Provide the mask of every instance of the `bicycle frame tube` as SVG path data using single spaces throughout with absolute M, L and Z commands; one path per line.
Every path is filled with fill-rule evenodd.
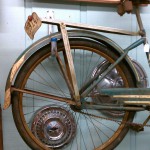
M 48 44 L 51 38 L 55 37 L 58 39 L 62 39 L 61 33 L 59 32 L 44 37 L 31 45 L 24 51 L 23 52 L 17 59 L 13 65 L 9 73 L 6 84 L 5 93 L 5 99 L 3 108 L 6 109 L 10 106 L 11 102 L 11 94 L 12 90 L 11 89 L 11 85 L 13 85 L 13 82 L 18 72 L 21 67 L 31 55 L 37 51 L 41 48 Z M 68 32 L 68 36 L 72 38 L 78 37 L 81 38 L 87 38 L 95 40 L 98 42 L 100 42 L 109 47 L 111 47 L 112 50 L 114 50 L 121 55 L 122 53 L 123 55 L 123 49 L 113 41 L 104 36 L 100 34 L 89 31 L 81 30 L 71 30 L 69 31 Z M 133 64 L 132 63 L 131 59 L 127 56 L 126 55 L 125 59 L 130 68 L 133 72 L 134 75 L 137 82 L 138 83 L 140 82 L 139 77 L 135 68 Z
M 73 88 L 73 98 L 75 101 L 77 106 L 81 106 L 79 91 L 77 84 L 76 76 L 74 67 L 73 60 L 70 48 L 69 40 L 68 35 L 65 24 L 60 24 L 60 28 L 62 35 L 63 40 L 65 49 L 64 54 L 65 59 L 66 57 L 65 61 L 66 59 L 66 66 L 68 73 L 69 76 L 70 74 L 69 78 L 70 76 L 70 81 Z
M 97 74 L 95 78 L 92 79 L 89 81 L 91 82 L 85 83 L 84 90 L 82 87 L 82 91 L 83 93 L 81 95 L 82 98 L 86 97 L 93 89 L 100 81 L 102 81 L 107 74 L 114 69 L 117 64 L 119 64 L 128 53 L 129 51 L 140 45 L 144 43 L 145 39 L 142 38 L 132 44 L 127 48 L 125 49 L 123 54 L 119 57 L 117 61 L 115 62 L 110 66 L 108 68 L 106 71 L 104 71 L 101 77 L 99 77 L 101 73 L 101 72 Z M 96 81 L 95 80 L 96 77 L 97 79 L 98 77 L 97 81 Z M 94 81 L 96 82 L 95 83 L 93 83 Z
M 82 29 L 94 31 L 109 33 L 124 35 L 134 36 L 141 35 L 141 32 L 140 31 L 136 32 L 133 32 L 120 29 L 107 27 L 101 26 L 87 25 L 88 24 L 74 23 L 64 22 L 56 20 L 50 19 L 44 19 L 46 18 L 42 19 L 42 23 L 55 25 L 59 26 L 64 25 L 67 27 Z
M 138 32 L 131 32 L 123 30 L 116 29 L 112 28 L 104 27 L 98 26 L 100 27 L 95 26 L 80 24 L 75 24 L 64 22 L 62 24 L 62 22 L 50 19 L 43 19 L 42 22 L 44 23 L 57 25 L 59 30 L 61 30 L 62 35 L 64 43 L 65 49 L 65 53 L 71 53 L 70 52 L 69 40 L 68 40 L 66 27 L 70 27 L 84 29 L 104 32 L 117 34 L 130 35 L 134 36 L 135 35 L 142 35 L 143 37 L 143 26 L 138 9 L 138 7 L 136 7 L 136 14 L 138 22 L 140 29 L 140 31 Z M 87 89 L 88 85 L 89 86 L 93 83 L 95 79 L 91 79 L 91 81 L 86 84 L 85 84 L 84 88 L 81 89 L 80 94 L 82 90 L 82 92 L 85 92 L 81 94 L 82 99 L 83 98 L 86 97 L 99 82 L 115 67 L 127 54 L 129 51 L 130 50 L 134 48 L 143 43 L 144 43 L 145 39 L 139 39 L 141 40 L 137 41 L 129 46 L 120 57 L 108 70 L 103 73 L 102 77 L 97 80 L 91 87 Z M 71 75 L 71 79 L 75 95 L 75 97 L 79 97 L 79 93 L 77 85 L 76 77 L 74 69 L 73 61 L 72 60 L 72 56 L 69 54 L 66 58 L 68 62 L 67 64 L 69 69 L 69 71 Z M 76 102 L 80 100 L 75 98 L 76 100 Z M 98 73 L 97 78 L 99 75 Z M 83 90 L 85 90 L 86 88 L 86 91 Z
M 135 12 L 139 28 L 139 31 L 137 32 L 133 32 L 125 30 L 115 28 L 100 26 L 90 25 L 78 23 L 73 23 L 56 20 L 50 19 L 42 18 L 42 23 L 55 25 L 59 26 L 64 25 L 67 27 L 77 28 L 80 29 L 84 29 L 94 31 L 109 33 L 124 35 L 136 36 L 139 35 L 143 37 L 146 37 L 146 33 L 144 28 L 143 25 L 139 10 L 139 6 L 136 6 L 135 8 Z
M 124 50 L 124 52 L 117 61 L 108 68 L 103 74 L 100 78 L 98 78 L 100 74 L 99 74 L 94 78 L 92 79 L 88 82 L 87 82 L 83 88 L 81 88 L 80 95 L 81 93 L 81 98 L 85 98 L 93 89 L 110 71 L 114 69 L 117 64 L 123 60 L 130 50 L 131 50 L 144 43 L 145 42 L 145 38 L 142 38 L 133 43 L 128 47 Z M 58 28 L 61 29 L 62 36 L 64 41 L 65 49 L 66 52 L 70 52 L 70 47 L 68 45 L 69 41 L 67 36 L 67 30 L 65 29 L 66 28 L 67 24 L 68 26 L 72 27 L 72 25 L 68 24 L 61 23 L 58 25 L 57 23 L 59 22 L 55 22 L 55 24 L 57 24 Z M 68 60 L 68 65 L 69 69 L 73 71 L 73 75 L 71 77 L 71 81 L 74 81 L 74 84 L 77 85 L 76 77 L 75 75 L 74 68 L 71 57 L 66 57 L 66 59 L 70 59 L 70 63 Z M 79 92 L 77 87 L 75 88 L 73 89 L 76 90 L 78 94 Z M 121 33 L 117 31 L 116 34 L 123 34 L 123 32 L 121 32 Z M 79 99 L 75 99 L 76 101 L 76 105 L 78 101 L 79 103 Z M 142 103 L 145 104 L 149 105 L 149 103 L 145 102 Z M 99 80 L 95 81 L 95 78 L 98 79 Z M 114 30 L 111 30 L 111 32 L 114 32 Z M 75 76 L 75 80 L 73 79 Z M 129 102 L 125 102 L 123 103 L 127 103 Z M 88 28 L 87 28 L 85 29 L 90 29 Z M 95 83 L 92 82 L 96 81 L 95 82 Z M 80 106 L 80 104 L 77 105 Z M 101 30 L 100 28 L 99 31 Z M 143 99 L 145 98 L 144 96 Z M 64 25 L 65 27 L 64 29 Z M 81 27 L 80 25 L 79 27 Z M 135 96 L 134 98 L 136 98 Z M 139 98 L 138 96 L 137 98 Z M 134 101 L 133 103 L 135 103 Z
M 142 20 L 140 15 L 139 8 L 140 7 L 136 6 L 136 10 L 135 13 L 136 11 L 136 16 L 139 27 L 140 31 L 140 35 L 145 38 L 145 40 L 144 44 L 146 44 L 147 43 L 146 32 L 143 26 Z M 149 65 L 150 67 L 150 52 L 146 52 L 146 54 Z

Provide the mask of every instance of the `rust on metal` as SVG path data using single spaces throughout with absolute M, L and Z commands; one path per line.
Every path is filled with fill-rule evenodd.
M 73 97 L 74 93 L 74 91 L 69 79 L 66 73 L 65 68 L 58 53 L 57 51 L 56 54 L 56 58 L 58 63 L 63 75 L 66 82 L 68 86 L 71 96 Z
M 11 91 L 15 91 L 23 93 L 30 94 L 42 97 L 51 99 L 56 100 L 63 102 L 65 102 L 71 105 L 75 105 L 75 102 L 70 99 L 56 96 L 49 94 L 44 93 L 31 90 L 25 89 L 19 89 L 14 87 L 10 88 L 13 90 Z
M 67 76 L 68 74 L 69 81 L 71 81 L 71 75 L 69 69 L 68 61 L 67 60 L 66 53 L 63 51 L 64 60 L 66 68 Z M 72 81 L 71 83 L 71 84 L 73 88 Z
M 134 36 L 139 35 L 139 32 L 136 32 L 128 31 L 120 29 L 108 27 L 101 26 L 89 25 L 85 24 L 77 23 L 63 22 L 58 20 L 48 19 L 43 18 L 42 21 L 42 23 L 57 25 L 62 24 L 60 25 L 64 25 L 68 27 L 77 28 L 89 30 L 102 32 L 109 33 L 117 34 L 128 35 Z
M 65 52 L 64 52 L 67 59 L 67 63 L 65 63 L 69 66 L 66 68 L 70 69 L 67 71 L 69 71 L 71 79 L 71 82 L 73 86 L 74 94 L 74 98 L 77 105 L 78 106 L 80 106 L 81 105 L 80 100 L 79 90 L 78 87 L 76 77 L 74 66 L 73 60 L 71 52 L 70 43 L 69 44 L 68 34 L 66 29 L 66 25 L 63 23 L 60 24 L 60 29 L 62 34 L 63 42 L 64 42 Z
M 150 101 L 124 101 L 124 104 L 129 105 L 143 105 L 150 106 Z
M 11 87 L 13 80 L 15 76 L 15 75 L 23 62 L 24 62 L 25 58 L 25 55 L 23 55 L 13 66 L 11 70 L 11 72 L 9 78 L 9 83 L 8 81 L 9 87 L 8 85 L 9 88 L 7 90 L 6 88 L 5 95 L 4 104 L 3 109 L 6 109 L 10 106 L 11 102 L 11 90 L 10 86 Z
M 112 98 L 130 98 L 143 99 L 150 99 L 150 95 L 113 95 Z
M 144 131 L 144 127 L 147 126 L 148 128 L 149 124 L 148 126 L 147 124 L 150 119 L 150 114 L 143 123 L 143 124 L 132 123 L 130 126 L 131 129 L 137 132 Z

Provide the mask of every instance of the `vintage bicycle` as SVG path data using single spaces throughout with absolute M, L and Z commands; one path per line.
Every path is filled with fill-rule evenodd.
M 54 149 L 89 150 L 93 149 L 98 150 L 112 150 L 120 143 L 130 128 L 138 131 L 142 130 L 149 120 L 150 116 L 142 124 L 132 123 L 136 111 L 150 110 L 150 89 L 142 86 L 143 84 L 133 62 L 128 55 L 128 52 L 140 45 L 144 44 L 147 49 L 147 57 L 149 62 L 149 50 L 148 43 L 140 15 L 139 8 L 139 1 L 133 1 L 138 24 L 139 28 L 139 32 L 131 32 L 112 28 L 63 22 L 51 19 L 40 19 L 35 12 L 27 20 L 25 28 L 28 35 L 33 38 L 35 33 L 40 27 L 42 23 L 56 25 L 58 28 L 58 32 L 42 38 L 27 48 L 18 58 L 11 69 L 7 80 L 4 109 L 7 109 L 12 103 L 12 110 L 15 123 L 20 134 L 26 143 L 34 150 L 47 150 Z M 114 33 L 122 35 L 135 36 L 139 35 L 141 38 L 133 43 L 124 50 L 113 41 L 98 32 Z M 73 28 L 77 30 L 68 30 L 67 27 Z

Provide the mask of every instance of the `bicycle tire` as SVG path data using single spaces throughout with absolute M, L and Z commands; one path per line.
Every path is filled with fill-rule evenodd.
M 122 140 L 128 131 L 129 127 L 125 124 L 121 123 L 120 125 L 116 123 L 111 124 L 111 121 L 103 120 L 87 116 L 84 114 L 79 113 L 79 111 L 72 109 L 68 104 L 64 103 L 63 104 L 56 102 L 56 104 L 50 98 L 48 102 L 44 99 L 37 98 L 37 96 L 25 94 L 18 92 L 12 92 L 12 110 L 15 123 L 18 130 L 21 136 L 24 140 L 32 149 L 37 150 L 49 150 L 57 148 L 64 149 L 71 149 L 75 150 L 79 148 L 83 149 L 110 150 L 115 148 Z M 59 78 L 54 82 L 58 82 L 59 89 L 60 91 L 57 90 L 53 87 L 49 87 L 52 94 L 55 90 L 58 95 L 61 90 L 65 91 L 62 97 L 66 96 L 68 99 L 69 95 L 65 95 L 68 91 L 67 86 L 64 81 L 60 81 L 60 79 L 63 80 L 60 73 L 57 69 L 59 69 L 55 61 L 51 60 L 50 53 L 50 43 L 33 54 L 26 62 L 21 68 L 18 74 L 14 83 L 14 87 L 21 89 L 27 88 L 34 89 L 39 91 L 43 90 L 46 91 L 45 84 L 45 80 L 50 80 L 54 86 L 53 80 L 47 78 L 45 74 L 46 74 L 45 68 L 52 69 L 49 73 L 53 73 L 56 78 L 58 71 L 60 74 Z M 72 133 L 71 138 L 68 143 L 63 141 L 64 145 L 59 147 L 58 141 L 54 142 L 54 145 L 51 145 L 51 142 L 47 143 L 40 140 L 40 135 L 35 136 L 35 135 L 31 129 L 33 123 L 31 118 L 38 118 L 37 115 L 39 115 L 45 105 L 51 109 L 53 109 L 53 104 L 58 106 L 64 110 L 59 110 L 60 115 L 65 109 L 70 116 L 66 116 L 69 118 L 72 115 L 76 123 L 76 129 L 74 129 L 75 134 Z M 97 64 L 97 58 L 104 58 L 108 61 L 112 63 L 119 57 L 119 54 L 107 47 L 100 43 L 87 39 L 70 39 L 70 44 L 72 52 L 77 78 L 79 88 L 82 86 L 81 80 L 84 81 L 88 78 L 91 78 L 91 74 L 92 70 L 94 70 L 93 66 L 96 66 L 99 62 Z M 125 87 L 135 87 L 135 79 L 132 72 L 126 64 L 125 59 L 117 66 L 117 70 L 122 78 L 124 83 Z M 132 122 L 135 113 L 126 111 L 123 117 L 118 119 L 124 122 Z M 59 40 L 57 45 L 58 53 L 61 54 L 64 49 L 63 41 Z M 99 111 L 98 111 L 82 110 L 86 113 L 99 114 L 103 116 L 105 115 Z M 37 75 L 37 69 L 39 69 L 38 75 L 41 73 L 40 77 L 36 77 Z M 85 72 L 82 70 L 85 70 L 89 73 L 85 73 L 81 76 L 81 72 Z M 91 68 L 88 65 L 93 61 L 93 65 Z M 36 126 L 37 130 L 42 128 L 41 126 L 39 127 Z M 31 106 L 33 111 L 30 115 Z M 81 78 L 87 78 L 78 80 L 79 76 Z M 46 104 L 49 103 L 48 104 L 52 105 L 52 107 Z M 88 72 L 86 69 L 88 66 Z M 39 78 L 45 78 L 40 80 Z M 40 83 L 42 80 L 44 83 Z M 42 118 L 45 115 L 41 116 L 40 117 Z M 100 126 L 103 131 L 101 131 Z M 58 136 L 54 138 L 59 138 Z M 89 71 L 89 68 L 92 69 Z M 46 108 L 43 109 L 46 111 Z M 104 122 L 100 123 L 99 121 Z M 104 135 L 109 134 L 111 135 Z M 40 86 L 37 85 L 40 84 Z

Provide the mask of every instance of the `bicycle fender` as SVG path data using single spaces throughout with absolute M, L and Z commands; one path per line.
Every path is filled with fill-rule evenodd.
M 21 67 L 31 55 L 37 51 L 41 48 L 50 43 L 50 39 L 54 37 L 58 39 L 62 39 L 62 36 L 60 32 L 59 32 L 49 35 L 42 38 L 36 42 L 34 43 L 30 46 L 24 51 L 23 52 L 17 59 L 13 65 L 9 73 L 6 83 L 5 92 L 5 96 L 3 109 L 7 109 L 11 104 L 11 87 L 16 76 Z M 68 37 L 71 38 L 87 38 L 93 40 L 94 40 L 112 48 L 114 50 L 121 55 L 123 53 L 124 53 L 123 49 L 113 41 L 110 39 L 102 35 L 95 32 L 84 30 L 72 30 L 68 31 Z M 137 82 L 138 84 L 140 81 L 140 80 L 137 72 L 129 56 L 126 56 L 125 59 L 129 66 L 133 72 L 133 76 L 134 75 Z

